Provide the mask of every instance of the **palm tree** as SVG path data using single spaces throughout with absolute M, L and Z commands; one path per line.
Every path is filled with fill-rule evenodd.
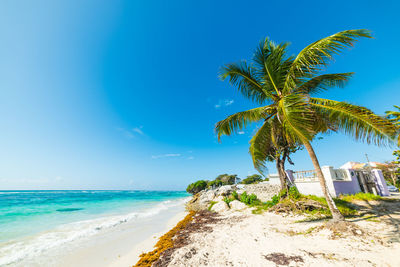
M 217 123 L 216 128 L 218 139 L 222 135 L 230 135 L 242 129 L 252 122 L 264 122 L 251 141 L 250 150 L 255 163 L 255 167 L 266 160 L 265 153 L 257 153 L 257 151 L 264 151 L 266 147 L 262 140 L 271 138 L 272 133 L 270 120 L 275 120 L 279 122 L 284 137 L 291 145 L 302 144 L 307 149 L 334 220 L 345 220 L 337 208 L 329 192 L 318 160 L 311 142 L 318 133 L 330 131 L 338 131 L 351 135 L 357 140 L 363 140 L 369 143 L 373 142 L 378 145 L 382 145 L 392 142 L 395 130 L 394 125 L 388 120 L 373 113 L 369 109 L 344 102 L 312 97 L 315 94 L 333 87 L 343 87 L 354 73 L 340 73 L 319 75 L 333 58 L 337 54 L 347 47 L 351 46 L 361 37 L 371 38 L 370 32 L 366 30 L 347 30 L 332 35 L 312 43 L 303 49 L 295 56 L 287 56 L 288 43 L 282 43 L 277 45 L 268 38 L 261 42 L 254 54 L 252 64 L 245 61 L 226 65 L 222 68 L 220 77 L 224 79 L 229 78 L 230 83 L 234 86 L 245 96 L 260 106 L 256 108 L 234 114 Z
M 397 111 L 386 111 L 386 117 L 391 120 L 394 124 L 398 126 L 398 145 L 400 148 L 400 107 L 395 105 L 393 106 L 399 110 Z
M 271 162 L 275 161 L 280 181 L 280 194 L 282 198 L 284 198 L 289 188 L 287 175 L 285 169 L 285 162 L 287 161 L 293 165 L 290 155 L 301 148 L 301 144 L 291 144 L 286 138 L 280 123 L 276 117 L 265 121 L 265 127 L 269 127 L 269 131 L 259 131 L 255 134 L 250 142 L 250 147 L 249 151 L 252 156 L 254 167 L 263 175 L 266 169 L 265 161 L 269 161 Z M 271 134 L 268 136 L 263 136 L 263 133 Z

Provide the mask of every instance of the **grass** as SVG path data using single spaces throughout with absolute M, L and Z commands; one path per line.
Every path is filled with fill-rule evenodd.
M 261 214 L 279 204 L 280 206 L 289 211 L 296 214 L 301 214 L 310 215 L 310 218 L 304 220 L 318 220 L 331 218 L 331 213 L 326 202 L 325 198 L 312 195 L 306 195 L 300 194 L 296 188 L 292 187 L 288 192 L 281 192 L 280 194 L 273 196 L 271 200 L 266 202 L 262 202 L 258 199 L 252 199 L 249 202 L 249 196 L 245 191 L 240 197 L 235 191 L 229 198 L 230 201 L 237 199 L 248 206 L 253 208 L 252 213 L 255 214 Z M 334 198 L 334 202 L 341 213 L 346 217 L 352 217 L 357 215 L 357 211 L 352 203 L 352 202 L 357 201 L 386 200 L 380 196 L 369 193 L 358 193 L 354 195 L 342 195 L 338 198 Z M 303 202 L 303 203 L 316 201 L 322 208 L 308 209 L 306 208 L 300 210 L 296 204 Z M 288 197 L 280 199 L 284 195 Z
M 287 210 L 292 212 L 296 214 L 306 214 L 312 216 L 317 218 L 315 219 L 330 218 L 331 214 L 326 201 L 324 197 L 318 197 L 314 195 L 307 195 L 297 194 L 296 197 L 290 196 L 281 200 L 277 200 L 278 196 L 272 199 L 274 200 L 254 205 L 252 206 L 256 208 L 251 212 L 254 214 L 260 214 L 279 204 Z M 356 215 L 357 212 L 352 205 L 351 202 L 341 199 L 335 198 L 334 200 L 336 205 L 341 213 L 346 217 L 350 217 Z M 323 208 L 311 209 L 313 210 L 305 209 L 299 209 L 296 203 L 303 202 L 308 202 L 310 201 L 314 201 L 319 203 Z
M 339 210 L 345 217 L 354 216 L 357 212 L 349 201 L 343 199 L 337 198 L 333 199 L 336 205 Z M 303 196 L 307 198 L 318 202 L 326 207 L 327 208 L 320 212 L 325 215 L 331 216 L 331 214 L 328 208 L 326 200 L 322 197 L 318 197 L 314 195 L 306 195 L 308 196 Z
M 210 212 L 212 208 L 217 202 L 215 201 L 211 201 L 209 206 L 208 209 Z
M 339 196 L 339 199 L 350 202 L 355 201 L 361 200 L 363 201 L 380 200 L 384 199 L 381 196 L 372 194 L 370 193 L 360 193 L 362 192 L 352 195 L 343 195 Z

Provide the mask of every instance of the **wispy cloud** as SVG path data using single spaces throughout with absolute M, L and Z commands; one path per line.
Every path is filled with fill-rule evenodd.
M 186 159 L 191 160 L 195 159 L 194 158 L 193 156 L 190 156 Z
M 135 137 L 137 135 L 144 135 L 143 129 L 142 131 L 143 126 L 138 126 L 140 127 L 135 127 L 131 129 L 119 128 L 116 129 L 123 134 L 126 138 L 131 139 Z
M 136 127 L 132 129 L 132 131 L 141 135 L 144 135 L 144 132 L 142 130 L 143 126 L 139 126 L 141 127 Z
M 225 107 L 228 106 L 232 105 L 234 102 L 234 100 L 230 99 L 224 99 L 226 100 L 221 100 L 215 105 L 213 106 L 217 109 L 222 107 L 225 106 Z
M 238 134 L 241 135 L 245 134 L 245 132 L 243 131 L 239 131 Z
M 153 154 L 152 159 L 166 158 L 171 157 L 179 157 L 182 155 L 180 154 L 175 154 L 170 153 L 170 154 L 154 155 Z

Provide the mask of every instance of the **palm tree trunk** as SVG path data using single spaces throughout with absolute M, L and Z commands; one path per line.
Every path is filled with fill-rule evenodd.
M 344 217 L 340 212 L 336 206 L 329 192 L 328 188 L 326 184 L 326 181 L 323 175 L 320 165 L 313 148 L 312 147 L 309 141 L 305 141 L 303 144 L 307 150 L 312 161 L 318 178 L 324 195 L 327 202 L 329 208 L 332 214 L 332 217 L 334 221 L 344 221 Z
M 280 181 L 281 188 L 280 189 L 281 193 L 285 191 L 286 191 L 286 193 L 281 196 L 282 198 L 286 197 L 287 191 L 288 190 L 288 186 L 287 182 L 286 175 L 284 168 L 284 164 L 283 160 L 278 157 L 276 160 L 276 166 L 278 173 Z

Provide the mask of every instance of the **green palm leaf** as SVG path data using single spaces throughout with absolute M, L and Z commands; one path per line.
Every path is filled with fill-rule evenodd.
M 319 40 L 305 47 L 295 58 L 287 76 L 284 88 L 284 92 L 291 92 L 302 77 L 310 77 L 320 71 L 332 60 L 334 55 L 339 54 L 344 48 L 352 46 L 361 37 L 371 38 L 370 31 L 363 29 L 358 30 L 348 30 L 340 32 Z
M 243 129 L 245 127 L 250 123 L 259 121 L 266 118 L 270 114 L 274 112 L 274 109 L 270 106 L 261 107 L 241 112 L 236 113 L 217 123 L 215 129 L 218 136 L 218 140 L 220 140 L 221 135 L 230 135 L 233 133 Z
M 265 88 L 270 92 L 274 92 L 278 95 L 281 95 L 281 89 L 285 81 L 286 75 L 290 68 L 292 64 L 294 57 L 287 57 L 286 53 L 289 43 L 282 43 L 277 45 L 273 42 L 267 38 L 260 43 L 254 54 L 253 59 L 257 75 L 261 78 L 264 89 Z
M 400 107 L 395 105 L 393 106 L 399 110 L 399 111 L 386 111 L 386 117 L 391 120 L 394 124 L 399 125 L 400 125 L 400 108 Z
M 241 62 L 237 63 L 228 64 L 222 67 L 220 71 L 220 79 L 224 80 L 229 77 L 229 82 L 234 86 L 247 98 L 259 104 L 263 104 L 268 98 L 268 93 L 263 87 L 261 83 L 259 78 L 255 72 L 255 69 L 247 64 L 245 60 Z
M 271 136 L 271 126 L 270 122 L 266 121 L 252 138 L 250 142 L 249 152 L 252 158 L 254 167 L 258 171 L 262 174 L 267 170 L 265 163 L 267 161 L 271 161 L 274 159 L 270 156 L 274 153 L 274 147 Z
M 368 144 L 373 142 L 378 145 L 384 145 L 389 143 L 393 143 L 396 132 L 396 127 L 387 119 L 375 114 L 370 110 L 364 107 L 353 105 L 348 103 L 318 98 L 311 98 L 309 103 L 333 125 L 335 126 L 335 130 L 343 132 L 352 136 L 357 140 L 366 141 Z
M 297 88 L 294 90 L 297 92 L 307 94 L 315 94 L 326 90 L 330 88 L 335 87 L 343 88 L 347 83 L 354 73 L 352 72 L 348 73 L 326 74 L 314 77 L 311 79 L 305 82 Z
M 281 124 L 283 128 L 286 135 L 286 139 L 293 143 L 297 142 L 301 142 L 311 140 L 315 134 L 315 126 L 316 118 L 308 102 L 308 98 L 306 95 L 298 94 L 291 94 L 282 98 L 278 103 L 278 110 L 277 117 Z

